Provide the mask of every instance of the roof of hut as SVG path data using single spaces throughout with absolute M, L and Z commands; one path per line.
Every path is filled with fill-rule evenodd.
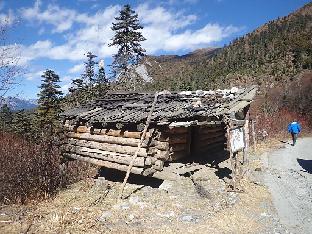
M 199 90 L 195 91 L 170 92 L 166 91 L 160 92 L 158 96 L 154 112 L 152 116 L 152 123 L 162 124 L 164 125 L 176 122 L 187 121 L 206 121 L 209 119 L 217 120 L 230 113 L 239 111 L 250 104 L 256 94 L 257 86 L 252 86 L 248 88 L 235 88 L 222 90 L 208 91 L 203 91 Z M 72 123 L 78 123 L 83 122 L 91 125 L 100 124 L 104 126 L 108 124 L 144 123 L 152 105 L 155 93 L 138 93 L 128 92 L 126 93 L 108 93 L 103 98 L 98 99 L 80 107 L 71 109 L 62 113 L 62 117 L 68 120 Z

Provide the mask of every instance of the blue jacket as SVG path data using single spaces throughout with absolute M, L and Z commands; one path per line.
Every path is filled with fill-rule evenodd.
M 291 133 L 297 134 L 301 131 L 301 127 L 299 123 L 297 122 L 293 122 L 289 124 L 288 127 L 288 132 Z

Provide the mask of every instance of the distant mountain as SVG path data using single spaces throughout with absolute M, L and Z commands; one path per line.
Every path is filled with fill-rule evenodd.
M 312 2 L 308 4 L 289 15 L 269 22 L 250 33 L 233 41 L 229 45 L 219 49 L 206 49 L 195 51 L 184 56 L 148 56 L 145 61 L 148 71 L 155 81 L 151 89 L 171 89 L 175 90 L 184 89 L 205 89 L 223 87 L 231 85 L 258 84 L 264 87 L 274 83 L 284 83 L 290 80 L 295 75 L 302 71 L 312 69 Z
M 0 98 L 0 106 L 7 104 L 10 108 L 11 110 L 15 111 L 24 109 L 26 110 L 33 109 L 37 107 L 37 100 L 35 99 L 31 99 L 27 100 L 14 97 L 8 97 L 4 98 Z

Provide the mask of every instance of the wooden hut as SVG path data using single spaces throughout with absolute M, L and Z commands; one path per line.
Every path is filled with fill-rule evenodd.
M 209 156 L 209 152 L 226 148 L 227 142 L 227 129 L 229 121 L 236 126 L 242 126 L 247 122 L 249 106 L 256 93 L 256 86 L 242 89 L 234 88 L 228 90 L 204 91 L 188 91 L 173 93 L 166 91 L 158 93 L 146 136 L 137 154 L 138 156 L 134 162 L 131 172 L 143 175 L 152 175 L 158 171 L 162 171 L 169 162 L 182 160 L 195 154 Z M 138 147 L 143 129 L 155 98 L 155 93 L 109 93 L 105 97 L 83 106 L 69 110 L 63 113 L 64 125 L 67 130 L 66 137 L 63 147 L 63 155 L 70 158 L 85 161 L 105 167 L 126 171 Z

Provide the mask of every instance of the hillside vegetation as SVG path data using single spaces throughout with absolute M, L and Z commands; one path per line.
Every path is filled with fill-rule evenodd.
M 151 75 L 155 81 L 150 89 L 158 89 L 169 88 L 173 90 L 186 89 L 205 89 L 229 86 L 230 85 L 241 85 L 255 83 L 263 87 L 278 82 L 291 80 L 294 75 L 304 70 L 312 69 L 312 3 L 309 3 L 300 9 L 285 17 L 269 22 L 252 32 L 231 42 L 228 46 L 215 50 L 197 51 L 186 56 L 167 56 L 153 57 L 151 56 L 146 59 L 146 65 Z

